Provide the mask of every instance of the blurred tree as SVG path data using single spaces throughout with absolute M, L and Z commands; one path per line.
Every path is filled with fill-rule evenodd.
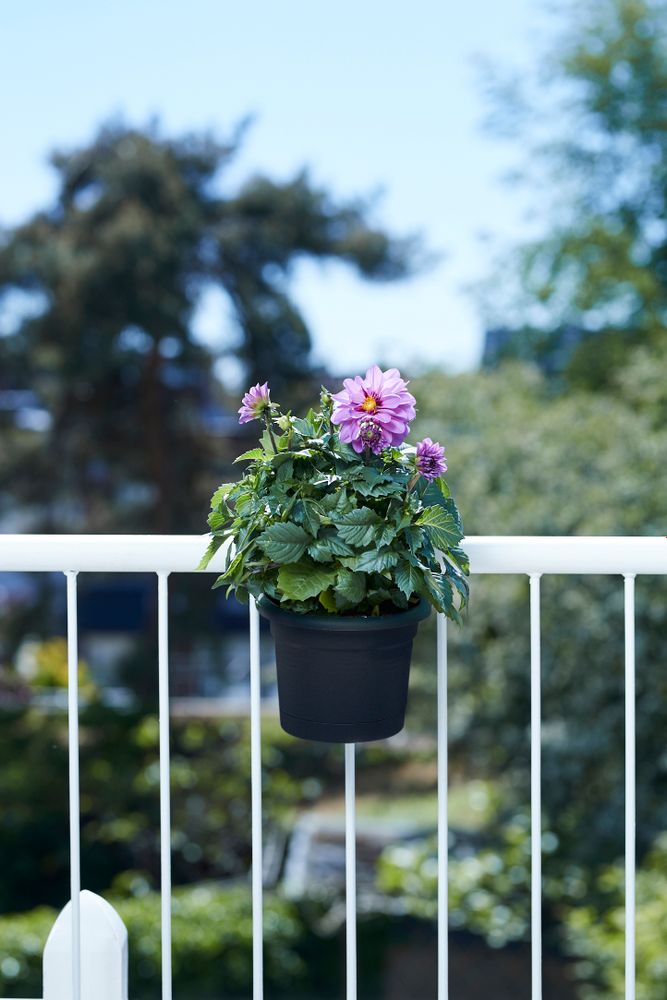
M 539 218 L 547 217 L 545 234 L 523 244 L 502 264 L 508 283 L 490 282 L 486 295 L 490 321 L 512 326 L 502 339 L 500 356 L 532 356 L 547 370 L 565 369 L 568 382 L 600 388 L 626 363 L 629 349 L 637 345 L 654 346 L 665 339 L 667 312 L 667 4 L 664 0 L 587 0 L 559 5 L 559 15 L 566 14 L 567 24 L 540 59 L 537 79 L 509 91 L 496 83 L 496 125 L 531 148 L 530 164 L 520 177 L 539 192 Z M 516 289 L 512 301 L 501 301 L 503 285 Z
M 304 383 L 313 388 L 308 326 L 289 294 L 289 278 L 297 261 L 305 257 L 343 260 L 368 279 L 391 280 L 407 276 L 417 259 L 414 240 L 395 240 L 368 222 L 368 203 L 338 204 L 303 173 L 283 183 L 257 175 L 232 192 L 218 181 L 237 153 L 242 131 L 227 145 L 202 134 L 167 140 L 153 127 L 143 131 L 110 124 L 88 146 L 51 157 L 59 180 L 56 204 L 3 235 L 0 245 L 0 301 L 8 334 L 0 339 L 0 390 L 29 390 L 36 398 L 21 400 L 22 434 L 12 425 L 0 466 L 0 511 L 18 507 L 34 511 L 31 529 L 185 531 L 198 528 L 215 477 L 213 437 L 203 425 L 202 411 L 216 390 L 211 371 L 214 355 L 193 337 L 192 315 L 204 292 L 215 287 L 225 292 L 240 339 L 233 352 L 243 363 L 249 382 L 269 378 L 277 396 L 287 403 Z
M 547 381 L 536 369 L 508 364 L 501 371 L 448 378 L 436 373 L 413 384 L 419 407 L 419 428 L 447 445 L 448 480 L 460 503 L 467 535 L 665 535 L 664 460 L 667 453 L 667 431 L 654 427 L 648 413 L 633 411 L 632 404 L 606 393 L 575 392 L 554 398 Z M 623 585 L 621 578 L 546 576 L 542 583 L 543 689 L 543 801 L 546 829 L 552 830 L 560 846 L 550 864 L 574 862 L 590 866 L 612 861 L 622 853 L 624 808 Z M 508 811 L 526 805 L 529 797 L 529 628 L 527 579 L 511 577 L 474 577 L 470 612 L 462 629 L 450 629 L 453 650 L 450 665 L 452 757 L 463 769 L 478 776 L 505 776 L 504 801 Z M 637 702 L 638 810 L 642 820 L 637 832 L 640 858 L 667 824 L 667 763 L 663 739 L 667 724 L 667 632 L 665 628 L 666 579 L 637 580 Z M 432 728 L 433 672 L 430 661 L 419 679 L 431 697 L 421 704 Z
M 459 500 L 467 535 L 647 535 L 665 539 L 664 464 L 667 447 L 663 379 L 647 351 L 636 351 L 623 374 L 624 393 L 576 391 L 555 395 L 550 381 L 534 366 L 506 363 L 500 370 L 450 377 L 435 373 L 412 383 L 419 407 L 416 435 L 427 432 L 446 445 L 449 468 L 447 479 Z M 581 997 L 621 996 L 623 943 L 618 894 L 605 893 L 610 864 L 622 884 L 624 833 L 624 673 L 623 578 L 546 575 L 542 582 L 542 806 L 545 950 L 556 943 L 585 958 L 574 974 L 586 981 L 595 975 L 607 987 L 580 993 Z M 530 669 L 529 586 L 525 576 L 477 576 L 472 579 L 470 608 L 463 629 L 449 629 L 449 736 L 451 773 L 458 778 L 481 778 L 496 784 L 496 812 L 476 834 L 474 855 L 467 836 L 452 842 L 450 869 L 450 916 L 455 924 L 485 935 L 494 948 L 529 935 Z M 667 757 L 664 746 L 667 723 L 667 577 L 639 577 L 636 583 L 637 857 L 642 871 L 638 927 L 649 933 L 639 945 L 638 979 L 647 1000 L 667 996 L 665 963 L 658 967 L 659 935 L 649 928 L 664 926 L 664 842 L 660 878 L 650 855 L 667 824 Z M 397 892 L 407 910 L 424 916 L 437 913 L 434 842 L 387 858 L 381 871 L 385 887 Z M 433 666 L 434 635 L 424 628 L 417 644 L 410 707 L 412 725 L 434 729 L 435 673 Z

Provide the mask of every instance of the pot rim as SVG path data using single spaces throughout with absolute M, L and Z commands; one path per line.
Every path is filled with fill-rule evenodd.
M 340 631 L 365 631 L 398 629 L 425 619 L 430 614 L 431 608 L 429 603 L 422 597 L 416 605 L 404 610 L 398 610 L 394 613 L 375 616 L 366 615 L 304 614 L 289 610 L 281 607 L 264 593 L 257 600 L 257 607 L 262 615 L 272 621 L 305 629 Z

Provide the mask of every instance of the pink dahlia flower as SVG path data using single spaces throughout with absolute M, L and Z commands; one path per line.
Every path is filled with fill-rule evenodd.
M 359 435 L 357 443 L 353 442 L 353 446 L 355 450 L 360 451 L 364 448 L 371 450 L 375 455 L 380 454 L 383 449 L 391 445 L 391 439 L 389 433 L 383 428 L 381 424 L 375 422 L 372 417 L 362 419 L 359 425 Z
M 445 458 L 445 449 L 438 442 L 434 442 L 428 437 L 416 445 L 416 466 L 417 470 L 422 476 L 428 480 L 434 480 L 440 477 L 447 469 Z
M 270 406 L 270 398 L 268 382 L 265 382 L 263 385 L 257 384 L 249 389 L 242 399 L 242 405 L 239 410 L 239 423 L 243 424 L 260 418 Z
M 367 370 L 365 379 L 358 375 L 353 379 L 344 379 L 344 389 L 332 396 L 334 403 L 332 422 L 340 426 L 340 440 L 351 445 L 359 454 L 367 448 L 377 455 L 383 448 L 400 445 L 409 434 L 409 423 L 415 416 L 415 399 L 407 390 L 407 385 L 396 368 L 382 372 L 378 366 L 373 366 Z

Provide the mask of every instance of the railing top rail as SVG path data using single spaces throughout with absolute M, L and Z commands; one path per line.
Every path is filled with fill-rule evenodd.
M 472 572 L 476 574 L 660 574 L 667 575 L 667 539 L 663 537 L 631 536 L 469 536 L 462 544 L 470 556 Z M 207 535 L 72 535 L 0 534 L 0 571 L 166 572 L 194 572 L 207 543 Z M 221 558 L 219 554 L 209 565 L 207 573 L 220 572 Z

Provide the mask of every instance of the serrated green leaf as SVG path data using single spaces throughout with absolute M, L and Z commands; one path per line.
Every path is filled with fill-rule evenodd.
M 344 542 L 334 533 L 326 532 L 328 533 L 318 539 L 308 547 L 308 554 L 317 561 L 322 562 L 327 562 L 331 561 L 333 557 L 351 556 L 355 553 L 351 546 Z
M 262 434 L 260 440 L 263 450 L 267 457 L 270 457 L 276 453 L 276 447 L 275 449 L 269 432 L 265 429 Z M 279 450 L 281 438 L 279 436 L 277 440 L 278 448 Z
M 401 536 L 406 539 L 405 540 L 411 552 L 415 555 L 422 543 L 423 537 L 423 533 L 420 527 L 412 525 L 404 529 Z
M 339 491 L 327 494 L 322 497 L 319 502 L 322 509 L 333 515 L 337 512 L 340 513 L 346 511 L 349 505 L 349 499 L 344 489 Z
M 428 534 L 434 546 L 438 549 L 445 550 L 456 545 L 461 541 L 462 533 L 453 515 L 445 510 L 441 505 L 426 507 L 417 520 L 417 524 L 421 525 L 426 528 Z
M 378 546 L 383 546 L 393 541 L 397 533 L 397 528 L 390 523 L 385 523 L 377 540 Z
M 404 484 L 394 482 L 380 483 L 375 486 L 371 486 L 362 482 L 352 484 L 354 490 L 360 495 L 365 498 L 371 496 L 377 498 L 390 496 L 394 495 L 399 496 L 406 490 Z
M 271 560 L 280 563 L 296 563 L 304 553 L 308 545 L 312 540 L 312 536 L 299 525 L 289 522 L 279 522 L 268 527 L 260 534 L 257 540 L 259 545 Z
M 441 477 L 430 482 L 427 486 L 424 491 L 423 497 L 425 505 L 433 505 L 439 503 L 441 499 L 449 499 L 451 495 L 448 485 L 444 479 Z
M 295 430 L 304 437 L 313 437 L 315 433 L 314 427 L 311 421 L 306 418 L 295 417 L 292 421 L 292 424 Z
M 350 445 L 347 444 L 340 441 L 339 437 L 336 436 L 332 441 L 331 444 L 332 449 L 349 463 L 359 461 L 359 456 Z
M 292 461 L 292 452 L 283 451 L 269 455 L 270 462 L 274 469 L 289 461 Z
M 208 516 L 207 521 L 212 530 L 216 530 L 221 527 L 230 520 L 229 514 L 225 511 L 220 511 L 212 510 Z
M 446 568 L 446 574 L 447 578 L 457 591 L 460 596 L 462 608 L 467 604 L 469 596 L 469 586 L 468 581 L 465 576 L 461 573 L 459 569 L 447 561 Z
M 293 517 L 296 522 L 303 525 L 313 536 L 317 535 L 321 522 L 320 511 L 316 503 L 310 500 L 306 499 L 304 500 L 299 500 L 295 503 L 292 514 Z
M 425 571 L 422 578 L 421 591 L 428 599 L 434 608 L 458 624 L 462 624 L 462 618 L 459 610 L 454 603 L 454 597 L 450 581 L 444 574 L 433 573 Z M 466 603 L 462 602 L 461 607 Z
M 395 474 L 387 473 L 373 467 L 362 467 L 354 472 L 349 474 L 352 479 L 351 485 L 355 491 L 365 497 L 372 496 L 377 498 L 404 494 L 408 479 L 407 475 L 399 476 Z
M 372 614 L 378 614 L 380 606 L 392 599 L 392 590 L 395 591 L 395 588 L 383 587 L 382 587 L 369 590 L 366 596 L 365 603 L 369 603 L 374 606 Z
M 234 464 L 243 461 L 253 461 L 261 459 L 266 456 L 263 449 L 258 447 L 245 452 L 234 459 Z
M 225 539 L 219 536 L 217 537 L 213 537 L 209 543 L 206 550 L 197 567 L 197 572 L 206 569 L 214 555 L 216 554 Z
M 324 563 L 332 563 L 334 556 L 326 540 L 318 540 L 307 547 L 307 554 L 317 562 Z
M 470 567 L 469 558 L 465 552 L 459 547 L 455 546 L 450 548 L 445 555 L 448 561 L 449 562 L 454 564 L 463 574 L 468 575 L 470 571 Z
M 211 499 L 211 510 L 216 509 L 221 504 L 223 500 L 238 483 L 222 483 L 214 493 Z
M 426 507 L 433 506 L 439 506 L 452 516 L 460 532 L 460 536 L 463 537 L 463 527 L 457 506 L 453 498 L 447 494 L 443 493 L 439 485 L 439 479 L 434 482 L 429 484 L 423 495 L 423 502 Z
M 401 590 L 405 597 L 409 599 L 414 593 L 418 592 L 421 581 L 421 574 L 419 570 L 408 562 L 398 564 L 393 575 L 397 586 Z
M 363 547 L 369 544 L 374 540 L 378 527 L 382 522 L 378 515 L 367 507 L 362 507 L 353 510 L 346 514 L 337 516 L 333 519 L 339 535 L 342 540 L 356 547 Z
M 283 482 L 292 479 L 294 468 L 292 459 L 288 459 L 278 466 L 276 473 L 276 482 Z
M 334 613 L 338 610 L 332 589 L 328 588 L 327 590 L 322 592 L 319 596 L 319 602 L 329 613 Z
M 249 504 L 256 504 L 256 495 L 251 492 L 244 492 L 238 494 L 234 499 L 234 510 L 240 511 Z
M 340 562 L 348 568 L 356 571 L 365 573 L 382 572 L 396 565 L 398 558 L 397 554 L 390 549 L 385 548 L 380 550 L 369 550 L 351 558 L 341 558 Z
M 420 590 L 429 600 L 436 610 L 442 613 L 448 614 L 453 607 L 453 595 L 448 581 L 443 584 L 442 575 L 433 573 L 425 569 L 421 575 L 420 584 Z
M 282 594 L 281 600 L 295 600 L 300 601 L 317 596 L 332 586 L 336 578 L 336 571 L 332 569 L 327 569 L 320 565 L 304 561 L 282 566 L 278 574 L 278 587 Z
M 334 588 L 334 593 L 336 600 L 336 604 L 339 608 L 352 606 L 360 603 L 364 598 L 366 591 L 366 579 L 364 573 L 348 570 L 342 570 L 338 572 L 336 585 Z
M 237 582 L 236 577 L 240 571 L 243 572 L 243 564 L 245 556 L 242 551 L 237 551 L 230 546 L 227 555 L 228 562 L 222 574 L 218 577 L 213 586 L 213 590 L 226 584 L 233 584 Z

